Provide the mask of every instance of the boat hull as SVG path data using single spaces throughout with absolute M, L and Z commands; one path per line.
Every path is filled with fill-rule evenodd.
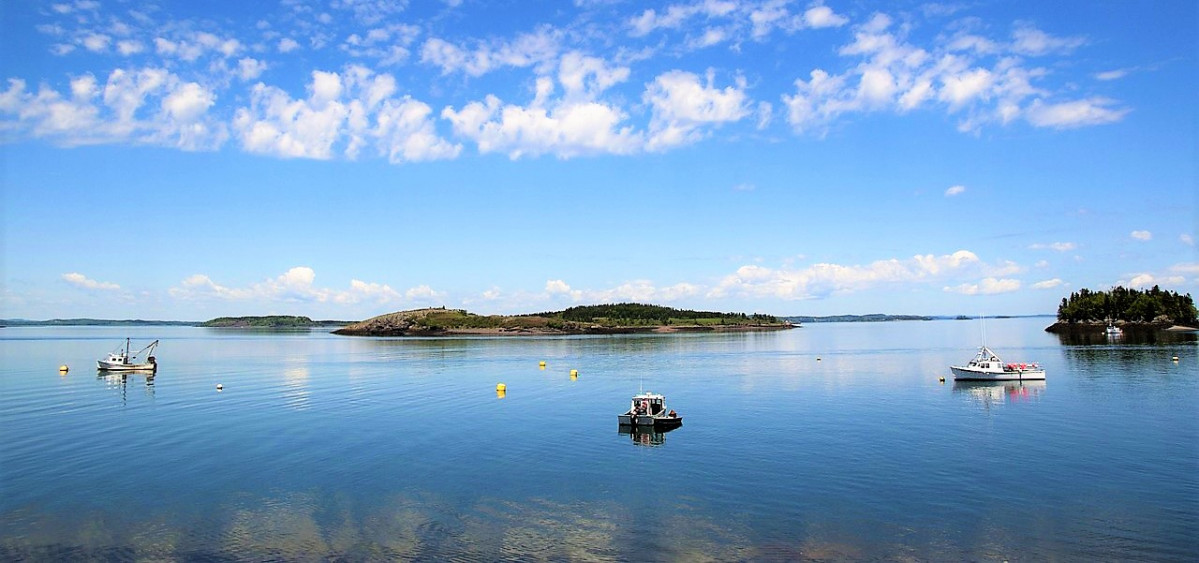
M 157 363 L 133 364 L 128 364 L 112 363 L 99 360 L 97 363 L 97 368 L 102 371 L 156 371 Z
M 618 415 L 619 425 L 624 426 L 666 428 L 673 428 L 682 425 L 682 417 L 639 415 L 632 415 L 627 413 Z
M 956 380 L 961 381 L 1011 381 L 1046 380 L 1046 374 L 1043 369 L 1011 370 L 996 371 L 978 370 L 957 366 L 950 366 Z

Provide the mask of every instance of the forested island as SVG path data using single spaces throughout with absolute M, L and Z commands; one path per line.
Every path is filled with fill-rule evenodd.
M 345 321 L 313 320 L 306 316 L 294 316 L 273 315 L 267 316 L 219 317 L 199 324 L 199 326 L 209 328 L 266 328 L 275 329 L 298 328 L 307 328 L 329 326 L 342 326 L 350 323 Z
M 1094 291 L 1084 288 L 1062 299 L 1057 312 L 1057 322 L 1046 328 L 1046 332 L 1068 332 L 1080 330 L 1088 330 L 1111 323 L 1120 326 L 1166 329 L 1172 328 L 1185 329 L 1199 326 L 1199 314 L 1190 294 L 1179 294 L 1173 291 L 1160 289 L 1157 285 L 1148 290 L 1131 289 L 1118 286 L 1109 291 Z
M 633 303 L 612 304 L 572 307 L 565 310 L 524 315 L 477 315 L 460 309 L 430 308 L 385 314 L 335 330 L 334 334 L 364 336 L 495 335 L 577 334 L 616 334 L 646 332 L 687 332 L 775 330 L 791 328 L 791 324 L 771 315 L 696 311 Z

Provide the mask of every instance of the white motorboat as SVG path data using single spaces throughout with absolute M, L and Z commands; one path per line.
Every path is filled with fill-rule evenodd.
M 1110 337 L 1115 337 L 1124 335 L 1122 329 L 1109 322 L 1109 323 L 1105 330 L 1105 334 Z
M 630 409 L 624 413 L 618 415 L 619 425 L 624 426 L 666 428 L 676 427 L 682 425 L 682 418 L 673 410 L 669 410 L 666 405 L 664 396 L 650 392 L 644 392 L 632 397 Z
M 1046 379 L 1045 370 L 1035 363 L 1004 363 L 997 355 L 984 345 L 966 366 L 950 366 L 956 380 L 965 381 L 1003 381 L 1042 380 Z
M 130 353 L 130 339 L 127 338 L 123 348 L 119 347 L 108 354 L 107 358 L 96 361 L 98 369 L 104 371 L 156 371 L 157 367 L 156 359 L 153 353 L 160 341 L 156 340 L 144 348 L 134 353 Z M 138 361 L 144 355 L 146 361 Z

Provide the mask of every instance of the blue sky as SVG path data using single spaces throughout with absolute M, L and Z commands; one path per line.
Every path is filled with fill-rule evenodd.
M 65 0 L 3 4 L 0 148 L 3 153 L 3 288 L 0 316 L 11 318 L 95 317 L 200 320 L 222 315 L 295 314 L 349 320 L 434 304 L 487 313 L 533 312 L 601 302 L 634 301 L 710 310 L 822 315 L 854 313 L 1047 314 L 1073 289 L 1155 285 L 1197 295 L 1197 33 L 1195 2 L 815 2 L 768 0 L 515 2 L 427 1 L 142 2 Z

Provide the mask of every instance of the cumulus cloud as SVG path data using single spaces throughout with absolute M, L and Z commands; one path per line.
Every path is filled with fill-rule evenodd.
M 950 197 L 962 194 L 966 191 L 966 187 L 961 185 L 954 185 L 947 189 L 944 194 L 946 197 Z
M 951 287 L 947 286 L 943 288 L 944 291 L 966 295 L 988 295 L 1013 292 L 1019 290 L 1021 286 L 1020 280 L 1009 279 L 986 278 L 977 283 L 964 283 L 960 285 Z
M 407 96 L 396 98 L 395 78 L 386 74 L 377 74 L 356 64 L 347 68 L 344 73 L 313 71 L 308 87 L 308 98 L 294 99 L 280 88 L 258 83 L 252 88 L 250 106 L 239 108 L 234 117 L 233 126 L 243 147 L 248 151 L 288 158 L 294 157 L 329 159 L 339 153 L 355 159 L 364 148 L 371 147 L 394 163 L 455 158 L 462 148 L 436 135 L 430 106 Z
M 1034 289 L 1051 289 L 1055 288 L 1060 287 L 1065 284 L 1062 279 L 1056 278 L 1046 280 L 1034 283 L 1031 287 Z
M 704 80 L 692 73 L 676 70 L 659 75 L 643 94 L 643 100 L 653 108 L 646 148 L 653 151 L 693 142 L 701 138 L 705 130 L 703 126 L 737 121 L 751 113 L 748 106 L 744 79 L 739 77 L 735 86 L 728 86 L 722 89 L 714 86 L 714 73 L 710 70 Z
M 1135 230 L 1130 233 L 1130 237 L 1136 240 L 1141 241 L 1148 241 L 1152 239 L 1152 232 L 1145 230 Z
M 98 290 L 111 291 L 120 289 L 119 284 L 108 282 L 102 282 L 90 279 L 84 275 L 76 272 L 63 274 L 61 278 L 65 281 L 73 286 L 84 289 L 93 290 Z
M 0 93 L 0 113 L 9 117 L 2 126 L 10 131 L 22 131 L 36 138 L 44 138 L 68 146 L 120 142 L 145 143 L 172 146 L 187 150 L 211 149 L 222 144 L 227 135 L 223 123 L 207 113 L 216 101 L 215 91 L 199 83 L 186 81 L 162 68 L 147 67 L 139 69 L 117 69 L 112 71 L 102 86 L 95 76 L 87 74 L 71 79 L 68 95 L 44 85 L 34 92 L 28 90 L 23 80 L 10 79 L 7 90 Z
M 804 23 L 811 28 L 841 27 L 850 21 L 845 17 L 834 13 L 832 9 L 826 6 L 820 5 L 815 5 L 806 10 L 803 17 Z
M 443 75 L 463 73 L 474 78 L 504 67 L 522 68 L 548 65 L 553 62 L 561 51 L 560 40 L 561 32 L 545 25 L 531 33 L 522 34 L 510 41 L 475 42 L 470 45 L 459 45 L 434 37 L 425 41 L 421 48 L 420 62 L 439 67 Z
M 1194 246 L 1194 238 L 1189 234 L 1184 233 L 1179 235 L 1179 241 L 1188 246 Z
M 893 259 L 876 261 L 865 265 L 846 265 L 819 263 L 800 269 L 774 269 L 756 265 L 743 266 L 734 273 L 725 277 L 714 287 L 707 292 L 708 297 L 718 298 L 731 295 L 788 299 L 813 299 L 871 289 L 883 285 L 903 283 L 923 283 L 969 273 L 991 272 L 992 268 L 985 265 L 971 251 L 961 250 L 948 255 L 918 255 L 906 260 Z M 998 267 L 1001 271 L 1011 269 L 1006 265 Z
M 924 108 L 941 110 L 958 117 L 958 130 L 974 134 L 987 124 L 1006 125 L 1021 119 L 1032 126 L 1059 129 L 1099 125 L 1120 121 L 1130 111 L 1115 100 L 1096 96 L 1070 100 L 1057 100 L 1054 93 L 1034 84 L 1050 75 L 1046 68 L 1029 66 L 1023 57 L 1064 54 L 1085 44 L 1084 39 L 1055 37 L 1024 23 L 1016 28 L 1011 41 L 995 41 L 963 31 L 940 35 L 925 47 L 908 41 L 909 26 L 895 26 L 889 16 L 880 13 L 854 27 L 854 39 L 837 52 L 848 60 L 848 69 L 839 73 L 817 67 L 795 81 L 794 93 L 782 95 L 791 127 L 798 132 L 823 134 L 830 124 L 849 114 L 888 111 L 902 114 Z
M 573 288 L 564 281 L 560 280 L 548 280 L 545 287 L 545 294 L 550 298 L 565 298 L 572 302 L 600 303 L 623 302 L 650 302 L 667 303 L 698 295 L 703 291 L 699 286 L 688 283 L 680 283 L 665 287 L 658 287 L 650 280 L 636 280 L 623 283 L 613 288 L 580 290 Z
M 219 300 L 242 301 L 334 303 L 344 305 L 363 303 L 371 303 L 381 305 L 426 301 L 445 295 L 426 286 L 420 286 L 401 292 L 383 284 L 352 279 L 348 288 L 343 290 L 315 286 L 316 273 L 311 267 L 298 266 L 280 275 L 245 287 L 230 287 L 216 283 L 209 276 L 202 274 L 193 274 L 168 291 L 171 296 L 181 300 Z

